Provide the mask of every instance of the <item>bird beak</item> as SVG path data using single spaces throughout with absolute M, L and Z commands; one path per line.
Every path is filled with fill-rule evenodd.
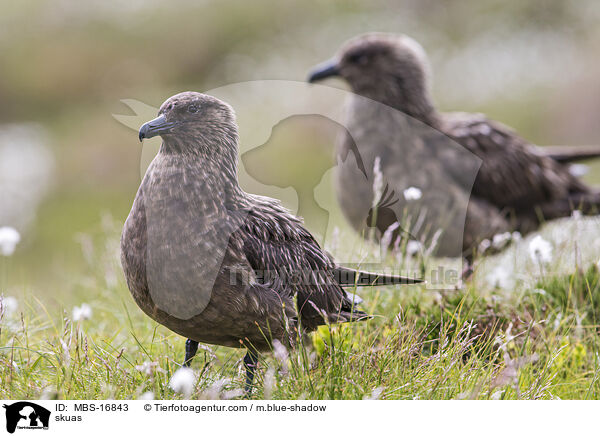
M 140 142 L 145 138 L 151 138 L 161 134 L 169 132 L 176 124 L 175 122 L 167 122 L 165 115 L 161 113 L 161 115 L 154 119 L 142 125 L 139 130 L 139 138 Z
M 313 83 L 324 79 L 328 77 L 339 76 L 339 66 L 335 60 L 331 60 L 319 65 L 309 74 L 308 81 L 309 83 Z

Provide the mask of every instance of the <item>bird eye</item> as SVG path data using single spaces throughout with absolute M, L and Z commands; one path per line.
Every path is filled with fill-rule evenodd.
M 368 61 L 368 57 L 366 54 L 362 53 L 357 53 L 349 56 L 349 57 L 350 62 L 357 64 L 362 65 L 366 64 Z
M 173 103 L 169 104 L 166 108 L 167 111 L 169 111 L 173 108 L 173 104 L 171 104 Z
M 188 107 L 188 112 L 193 113 L 199 112 L 198 111 L 198 107 L 194 105 L 192 105 Z

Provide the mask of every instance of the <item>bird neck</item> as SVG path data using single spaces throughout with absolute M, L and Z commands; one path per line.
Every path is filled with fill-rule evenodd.
M 171 137 L 165 138 L 159 152 L 164 156 L 173 158 L 175 156 L 182 166 L 200 168 L 203 175 L 207 178 L 214 180 L 218 180 L 225 192 L 226 197 L 236 197 L 244 194 L 238 183 L 237 164 L 237 155 L 238 149 L 236 136 L 229 141 L 221 143 L 219 139 L 208 140 L 205 138 L 183 138 Z
M 407 88 L 396 83 L 390 83 L 386 86 L 369 86 L 362 89 L 354 90 L 357 94 L 391 107 L 407 115 L 433 127 L 439 126 L 440 121 L 440 117 L 427 90 L 421 87 L 417 87 Z

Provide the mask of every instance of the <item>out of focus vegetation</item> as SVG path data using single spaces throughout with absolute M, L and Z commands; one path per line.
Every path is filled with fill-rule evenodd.
M 119 101 L 129 97 L 157 106 L 168 96 L 183 90 L 205 90 L 235 82 L 259 79 L 303 80 L 311 66 L 331 56 L 343 41 L 356 34 L 373 30 L 407 33 L 422 43 L 432 59 L 436 99 L 443 108 L 482 111 L 518 129 L 526 138 L 541 144 L 594 143 L 600 136 L 596 115 L 600 107 L 600 65 L 595 54 L 600 46 L 600 7 L 596 1 L 565 2 L 543 0 L 507 3 L 497 0 L 475 1 L 342 1 L 272 2 L 262 1 L 203 2 L 142 0 L 126 3 L 111 1 L 72 2 L 32 0 L 25 2 L 3 2 L 0 23 L 0 124 L 38 122 L 48 133 L 48 144 L 55 160 L 54 180 L 49 193 L 39 207 L 34 225 L 24 232 L 24 240 L 11 263 L 11 273 L 3 280 L 13 286 L 27 286 L 42 295 L 71 290 L 70 276 L 81 268 L 77 234 L 98 231 L 102 212 L 110 213 L 118 220 L 124 220 L 139 181 L 140 148 L 134 132 L 115 121 L 110 114 L 129 112 Z M 307 143 L 316 169 L 331 160 L 333 135 L 322 135 L 319 143 L 308 129 L 283 129 L 276 142 L 285 152 L 273 156 L 306 155 Z M 259 166 L 262 174 L 307 164 L 302 160 L 281 159 L 275 166 L 248 159 L 248 165 Z M 301 177 L 295 183 L 302 188 Z
M 49 153 L 47 169 L 31 175 L 42 185 L 26 215 L 0 224 L 18 227 L 23 239 L 12 258 L 0 258 L 0 293 L 17 297 L 26 312 L 25 325 L 2 326 L 2 343 L 27 348 L 25 331 L 38 345 L 49 338 L 32 330 L 46 331 L 52 336 L 39 358 L 27 351 L 1 357 L 20 366 L 5 367 L 11 383 L 2 385 L 2 395 L 36 396 L 45 390 L 66 397 L 132 397 L 165 375 L 160 374 L 136 388 L 141 379 L 116 369 L 120 349 L 125 346 L 126 372 L 142 361 L 157 359 L 170 372 L 167 356 L 181 351 L 183 342 L 164 331 L 155 339 L 151 322 L 131 303 L 116 263 L 118 231 L 128 212 L 140 179 L 140 149 L 136 133 L 116 121 L 110 114 L 130 112 L 119 100 L 130 98 L 158 107 L 169 95 L 185 90 L 204 91 L 231 83 L 259 79 L 304 80 L 310 67 L 330 57 L 344 40 L 362 32 L 379 31 L 406 33 L 421 42 L 431 58 L 435 99 L 443 110 L 480 111 L 517 129 L 526 138 L 538 144 L 594 144 L 600 139 L 600 60 L 600 3 L 594 1 L 532 0 L 508 3 L 500 0 L 306 1 L 236 1 L 140 0 L 125 2 L 93 0 L 84 2 L 31 0 L 18 2 L 0 1 L 0 134 L 14 124 L 42 132 L 42 144 Z M 423 347 L 421 325 L 405 331 L 389 320 L 356 340 L 369 342 L 374 354 L 380 353 L 378 379 L 339 393 L 343 367 L 321 366 L 326 395 L 308 378 L 299 378 L 301 387 L 284 378 L 274 396 L 287 399 L 296 395 L 360 398 L 383 385 L 408 384 L 417 370 L 426 386 L 384 391 L 387 397 L 407 398 L 412 391 L 429 398 L 488 397 L 501 390 L 506 398 L 571 396 L 562 384 L 563 376 L 577 384 L 573 396 L 581 398 L 599 394 L 594 320 L 587 314 L 584 322 L 577 317 L 596 308 L 585 296 L 597 291 L 597 273 L 545 282 L 546 296 L 520 300 L 513 312 L 507 299 L 497 313 L 504 317 L 500 330 L 505 336 L 512 317 L 519 318 L 522 338 L 531 324 L 546 318 L 545 343 L 518 342 L 515 349 L 497 348 L 510 342 L 504 338 L 477 352 L 459 329 L 467 317 L 453 318 L 456 302 L 437 303 L 453 327 L 435 325 L 436 331 L 449 336 L 450 361 L 438 353 L 439 367 L 426 357 L 413 361 L 408 358 Z M 312 129 L 303 122 L 282 124 L 274 131 L 272 148 L 242 157 L 242 163 L 267 180 L 285 179 L 308 204 L 319 173 L 331 166 L 335 132 L 320 121 Z M 75 363 L 89 362 L 95 352 L 119 380 L 96 378 L 99 386 L 82 388 L 74 380 Z M 94 328 L 87 337 L 84 328 L 67 323 L 59 312 L 83 301 L 97 302 Z M 480 371 L 481 377 L 445 391 L 442 385 L 452 364 L 468 371 Z M 527 368 L 522 378 L 492 387 L 491 382 L 509 365 Z M 373 309 L 393 319 L 398 301 L 388 295 L 389 303 L 373 302 Z M 339 364 L 367 375 L 364 365 L 349 355 Z M 591 162 L 586 180 L 600 184 L 600 164 Z M 237 363 L 218 367 L 211 378 L 235 374 Z M 15 173 L 27 174 L 33 164 L 28 158 L 15 166 Z M 26 381 L 35 368 L 45 371 L 40 382 Z M 32 188 L 19 185 L 17 194 L 27 198 Z M 484 356 L 478 361 L 462 360 L 462 353 Z M 78 341 L 85 341 L 85 354 L 74 354 Z M 429 308 L 417 315 L 440 320 Z M 59 351 L 63 333 L 73 340 Z M 474 308 L 477 317 L 486 314 L 486 305 Z M 0 142 L 0 165 L 8 161 Z M 18 151 L 20 143 L 0 135 Z M 407 350 L 409 354 L 386 354 L 386 350 Z M 9 204 L 0 190 L 0 209 Z M 514 289 L 524 294 L 536 288 L 530 286 Z M 536 355 L 537 362 L 513 359 Z M 130 327 L 114 334 L 114 324 Z M 552 306 L 550 318 L 539 311 Z M 390 379 L 385 367 L 398 369 Z M 140 342 L 133 341 L 130 332 L 140 335 Z M 55 360 L 69 355 L 69 364 Z M 109 252 L 112 261 L 98 259 Z M 115 306 L 128 308 L 115 313 Z M 417 322 L 416 315 L 405 320 Z

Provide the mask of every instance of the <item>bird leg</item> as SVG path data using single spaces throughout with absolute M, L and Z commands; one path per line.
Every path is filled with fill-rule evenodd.
M 198 347 L 198 342 L 191 339 L 187 339 L 185 347 L 185 359 L 183 363 L 184 368 L 185 367 L 189 367 L 191 364 L 192 359 L 193 359 L 196 354 Z
M 243 362 L 246 369 L 246 380 L 244 388 L 247 397 L 249 397 L 251 393 L 253 385 L 254 376 L 258 361 L 258 355 L 254 352 L 249 349 L 244 358 Z

